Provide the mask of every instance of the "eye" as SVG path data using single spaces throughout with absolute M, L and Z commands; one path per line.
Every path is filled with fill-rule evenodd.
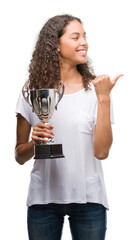
M 73 37 L 72 39 L 78 40 L 80 38 L 78 37 Z

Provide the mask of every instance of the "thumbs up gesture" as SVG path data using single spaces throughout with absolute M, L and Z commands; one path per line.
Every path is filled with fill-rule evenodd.
M 123 76 L 123 74 L 118 74 L 120 75 L 117 75 L 112 81 L 108 75 L 101 75 L 97 77 L 92 81 L 95 88 L 95 89 L 97 96 L 98 99 L 102 99 L 108 97 L 109 97 L 109 95 L 112 89 L 115 85 L 119 78 Z

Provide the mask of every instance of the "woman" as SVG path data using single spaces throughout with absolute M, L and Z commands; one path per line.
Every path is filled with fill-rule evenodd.
M 55 138 L 58 143 L 62 143 L 65 158 L 36 160 L 32 171 L 28 197 L 27 201 L 28 209 L 28 231 L 30 240 L 60 240 L 65 215 L 69 216 L 72 239 L 77 240 L 101 240 L 105 239 L 106 225 L 106 210 L 108 206 L 105 189 L 101 164 L 101 159 L 107 159 L 112 142 L 112 136 L 111 123 L 113 120 L 110 93 L 116 82 L 122 75 L 116 76 L 112 82 L 107 75 L 96 77 L 92 69 L 90 70 L 87 59 L 87 55 L 88 45 L 86 39 L 86 34 L 83 28 L 81 20 L 70 15 L 60 15 L 49 19 L 43 27 L 40 33 L 32 58 L 29 70 L 30 74 L 29 77 L 30 89 L 37 88 L 56 88 L 58 82 L 62 80 L 65 86 L 65 92 L 63 97 L 58 106 L 58 110 L 54 112 L 49 125 L 42 124 L 26 102 L 21 93 L 17 106 L 17 141 L 15 151 L 15 156 L 18 163 L 23 164 L 32 158 L 34 154 L 34 144 L 38 141 L 47 141 L 46 138 Z M 32 140 L 29 142 L 29 137 L 31 126 L 33 127 L 32 136 Z

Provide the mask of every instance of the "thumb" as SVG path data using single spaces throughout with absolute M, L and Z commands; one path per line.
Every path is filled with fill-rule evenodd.
M 114 86 L 120 77 L 124 76 L 124 74 L 118 74 L 112 81 L 113 86 Z

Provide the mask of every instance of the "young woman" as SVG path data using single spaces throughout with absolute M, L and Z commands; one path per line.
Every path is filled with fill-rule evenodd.
M 32 158 L 34 154 L 34 144 L 38 141 L 46 141 L 46 138 L 55 138 L 58 143 L 62 143 L 65 158 L 36 160 L 32 171 L 28 197 L 27 201 L 28 209 L 28 231 L 30 240 L 61 240 L 62 230 L 65 215 L 69 216 L 70 227 L 73 240 L 101 240 L 105 239 L 106 225 L 106 210 L 108 207 L 101 164 L 101 159 L 107 159 L 112 142 L 112 137 L 111 122 L 113 122 L 112 107 L 110 93 L 116 82 L 123 75 L 118 75 L 111 81 L 108 75 L 95 76 L 93 71 L 89 66 L 87 58 L 88 45 L 86 39 L 86 33 L 83 28 L 81 20 L 70 15 L 59 15 L 48 20 L 41 30 L 32 58 L 29 70 L 30 73 L 29 78 L 30 89 L 47 88 L 56 88 L 58 82 L 62 80 L 65 86 L 65 93 L 58 106 L 58 110 L 54 112 L 49 125 L 42 124 L 31 108 L 25 101 L 21 93 L 16 108 L 17 116 L 17 141 L 15 149 L 15 156 L 18 163 L 23 164 Z M 29 141 L 30 128 L 33 127 L 32 136 L 32 140 Z

